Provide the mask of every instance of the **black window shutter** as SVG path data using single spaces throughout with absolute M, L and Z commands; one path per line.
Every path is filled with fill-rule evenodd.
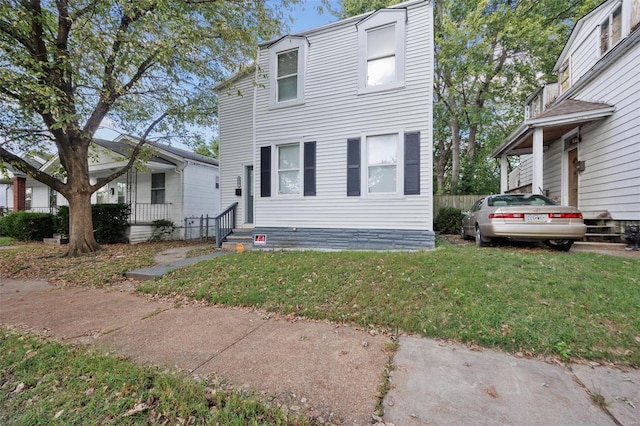
M 347 144 L 347 196 L 360 196 L 361 192 L 361 180 L 360 165 L 361 159 L 360 138 L 356 138 L 352 139 L 348 139 Z
M 316 196 L 316 141 L 312 142 L 304 142 L 304 196 Z
M 405 133 L 404 158 L 404 195 L 420 195 L 420 132 L 415 132 L 413 133 Z
M 260 177 L 261 181 L 260 186 L 260 191 L 261 197 L 271 197 L 271 146 L 266 146 L 260 148 Z

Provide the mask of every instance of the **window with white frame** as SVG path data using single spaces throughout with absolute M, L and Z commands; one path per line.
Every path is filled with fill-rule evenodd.
M 618 6 L 600 25 L 600 53 L 604 54 L 609 50 L 621 39 L 622 33 L 622 7 Z
M 359 49 L 360 53 L 359 66 L 359 89 L 365 92 L 397 87 L 404 85 L 405 33 L 406 10 L 402 9 L 384 9 L 373 14 L 358 24 Z
M 393 83 L 396 81 L 396 56 L 395 33 L 395 26 L 392 25 L 373 29 L 367 31 L 367 81 L 366 83 L 367 87 Z
M 96 191 L 96 204 L 104 204 L 109 203 L 108 191 L 109 191 L 108 185 L 104 185 Z M 105 178 L 98 178 L 97 181 L 99 183 L 104 182 Z
M 367 171 L 367 186 L 369 194 L 384 193 L 397 193 L 398 169 L 398 134 L 388 134 L 386 135 L 367 136 L 366 141 Z
M 298 62 L 298 49 L 288 51 L 277 54 L 277 84 L 276 88 L 277 92 L 277 102 L 282 102 L 298 98 L 297 97 Z
M 270 85 L 270 102 L 271 106 L 285 106 L 298 104 L 303 102 L 304 94 L 305 60 L 306 56 L 307 42 L 305 38 L 301 37 L 286 37 L 275 44 L 269 47 Z
M 278 180 L 278 194 L 285 195 L 300 194 L 300 147 L 297 143 L 295 144 L 279 145 L 277 148 L 277 168 Z
M 570 68 L 569 59 L 566 59 L 560 68 L 559 73 L 558 79 L 560 84 L 561 91 L 564 92 L 569 89 L 570 85 Z
M 165 173 L 153 173 L 151 176 L 151 204 L 165 204 Z
M 31 187 L 26 187 L 25 190 L 25 210 L 30 211 L 33 207 L 33 188 Z
M 126 203 L 126 183 L 124 182 L 118 182 L 117 184 L 118 198 L 118 203 L 122 204 Z

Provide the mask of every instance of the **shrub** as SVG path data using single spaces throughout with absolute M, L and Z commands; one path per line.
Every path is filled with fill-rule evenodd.
M 176 227 L 172 220 L 163 219 L 152 221 L 154 228 L 153 233 L 149 240 L 150 241 L 162 241 L 167 239 L 171 239 L 174 231 Z
M 125 233 L 129 225 L 128 220 L 130 210 L 128 204 L 97 204 L 92 206 L 92 213 L 95 238 L 98 243 L 117 243 L 128 242 Z
M 435 232 L 436 231 L 442 234 L 455 234 L 459 233 L 461 224 L 463 217 L 461 210 L 453 207 L 443 207 L 439 209 L 439 210 L 434 223 Z
M 92 216 L 94 231 L 94 235 L 98 243 L 121 243 L 127 241 L 125 234 L 128 226 L 129 208 L 128 204 L 97 204 L 92 206 Z M 59 207 L 56 219 L 56 228 L 58 232 L 65 235 L 69 235 L 69 209 L 67 205 Z
M 38 213 L 21 211 L 11 213 L 0 218 L 0 233 L 5 236 L 11 237 L 21 241 L 40 241 L 45 238 L 51 238 L 54 232 L 54 215 L 49 213 Z

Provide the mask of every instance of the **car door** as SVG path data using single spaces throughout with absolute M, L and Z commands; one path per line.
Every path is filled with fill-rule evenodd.
M 465 229 L 465 233 L 468 235 L 475 235 L 475 224 L 477 220 L 477 215 L 483 203 L 484 199 L 479 199 L 481 200 L 476 201 L 469 211 L 467 215 L 463 219 L 463 225 Z

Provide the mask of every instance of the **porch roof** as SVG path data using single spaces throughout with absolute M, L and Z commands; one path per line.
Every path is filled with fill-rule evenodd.
M 507 138 L 498 148 L 491 153 L 491 158 L 497 158 L 503 155 L 517 155 L 533 153 L 533 132 L 535 128 L 544 128 L 543 145 L 547 146 L 578 126 L 603 119 L 612 115 L 616 108 L 611 104 L 590 102 L 572 99 L 565 99 L 531 119 L 525 121 L 513 132 Z

